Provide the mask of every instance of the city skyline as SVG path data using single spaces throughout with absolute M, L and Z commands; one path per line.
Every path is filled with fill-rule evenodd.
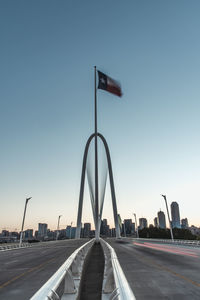
M 142 227 L 147 227 L 150 225 L 154 225 L 155 227 L 164 228 L 170 228 L 169 223 L 166 217 L 167 213 L 167 212 L 159 210 L 157 212 L 157 216 L 152 219 L 154 220 L 149 221 L 148 217 L 142 216 L 136 216 L 138 221 L 138 229 L 141 225 L 140 222 L 145 222 L 145 226 L 142 225 Z M 170 220 L 172 224 L 172 228 L 182 228 L 182 224 L 185 227 L 195 226 L 194 224 L 191 224 L 188 220 L 187 216 L 181 217 L 180 216 L 179 205 L 178 203 L 173 201 L 170 205 Z M 66 227 L 72 226 L 70 227 L 76 228 L 76 222 L 72 222 L 68 223 L 65 224 L 59 221 L 59 228 L 64 227 L 68 228 Z M 81 224 L 91 224 L 91 230 L 94 230 L 93 218 L 91 222 L 87 221 L 82 222 Z M 179 220 L 177 224 L 176 219 L 176 218 L 173 213 L 174 206 L 174 204 L 177 210 L 179 211 L 175 213 L 175 215 L 179 214 L 178 215 Z M 135 222 L 133 216 L 133 214 L 131 218 L 126 218 L 126 217 L 121 219 L 122 223 L 126 220 L 131 220 L 133 219 L 135 225 Z M 36 226 L 40 226 L 47 225 L 48 227 L 48 223 L 43 223 L 39 222 Z M 36 227 L 31 228 L 31 226 L 27 227 L 28 226 L 25 226 L 27 231 L 27 229 L 32 229 L 35 231 L 37 231 Z M 15 231 L 19 231 L 20 233 L 20 228 L 14 228 L 14 227 L 9 230 Z M 113 222 L 109 223 L 112 229 L 113 227 L 114 229 L 114 220 Z M 58 230 L 58 223 L 55 229 L 54 227 L 50 230 L 54 230 L 54 231 Z M 9 228 L 3 227 L 4 228 L 0 228 L 0 230 L 8 230 Z M 57 217 L 62 220 L 62 215 L 61 215 Z M 102 220 L 106 220 L 107 222 L 107 218 L 103 218 Z M 200 229 L 200 225 L 195 227 L 199 227 Z M 119 213 L 120 219 L 121 217 Z M 38 231 L 40 231 L 39 228 Z
M 199 87 L 200 42 L 197 37 L 200 24 L 199 13 L 200 3 L 194 0 L 192 6 L 185 0 L 161 2 L 157 0 L 140 2 L 134 1 L 127 3 L 98 2 L 70 3 L 66 1 L 57 2 L 48 0 L 29 2 L 21 0 L 0 2 L 0 24 L 2 29 L 0 54 L 1 68 L 0 72 L 1 82 L 0 136 L 2 143 L 0 154 L 0 186 L 0 228 L 21 228 L 24 205 L 26 197 L 32 197 L 28 204 L 24 228 L 36 228 L 39 222 L 46 223 L 56 229 L 58 216 L 62 215 L 60 226 L 71 223 L 76 224 L 83 152 L 88 137 L 94 132 L 93 115 L 94 89 L 93 66 L 120 82 L 123 90 L 123 96 L 120 100 L 103 91 L 98 91 L 98 122 L 99 130 L 106 138 L 111 153 L 118 211 L 122 218 L 133 218 L 133 213 L 137 213 L 137 218 L 146 217 L 151 224 L 159 208 L 165 212 L 165 205 L 160 193 L 166 194 L 169 203 L 175 201 L 179 203 L 181 218 L 188 218 L 190 224 L 200 227 L 199 212 L 200 152 L 199 131 L 200 92 Z M 83 214 L 83 221 L 93 222 L 88 187 L 86 187 Z M 107 187 L 103 217 L 113 224 L 112 208 L 109 187 Z
M 158 211 L 157 215 L 158 216 L 154 218 L 155 224 L 148 223 L 147 219 L 143 217 L 138 219 L 139 223 L 138 227 L 136 227 L 135 220 L 127 219 L 121 220 L 122 222 L 120 226 L 120 231 L 123 236 L 125 231 L 127 235 L 136 234 L 137 230 L 141 230 L 145 228 L 158 227 L 156 228 L 168 230 L 170 229 L 166 225 L 165 215 L 163 211 Z M 58 232 L 61 233 L 65 232 L 66 236 L 72 238 L 71 235 L 73 231 L 73 238 L 75 238 L 76 228 L 72 223 L 60 228 L 54 229 L 49 228 L 48 223 L 38 223 L 38 227 L 36 231 L 30 228 L 23 231 L 23 238 L 43 238 L 49 236 L 55 239 L 59 236 Z M 172 229 L 189 229 L 192 233 L 192 231 L 196 230 L 198 236 L 200 231 L 200 227 L 196 227 L 193 225 L 189 226 L 187 218 L 183 218 L 185 219 L 181 219 L 181 226 L 175 226 L 175 224 L 172 224 Z M 110 226 L 107 219 L 101 219 L 100 234 L 103 235 L 110 235 L 111 231 L 115 231 L 115 227 Z M 83 222 L 85 223 L 81 223 L 81 230 L 83 237 L 89 237 L 89 232 L 95 232 L 95 228 L 92 228 L 92 224 L 88 222 Z M 0 237 L 4 236 L 7 237 L 18 234 L 19 238 L 21 231 L 9 231 L 4 229 L 0 234 Z M 115 236 L 117 234 L 112 232 L 111 236 Z M 173 207 L 173 202 L 172 205 Z M 120 215 L 119 216 L 120 219 Z

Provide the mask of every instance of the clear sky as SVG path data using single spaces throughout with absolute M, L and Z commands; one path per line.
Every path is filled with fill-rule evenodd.
M 138 217 L 146 217 L 151 224 L 159 209 L 166 211 L 161 193 L 167 194 L 169 204 L 176 200 L 179 204 L 181 218 L 187 217 L 190 225 L 200 226 L 199 212 L 200 208 L 200 83 L 200 2 L 180 0 L 109 1 L 35 0 L 30 1 L 2 0 L 0 4 L 0 132 L 1 145 L 0 150 L 0 226 L 9 230 L 20 229 L 25 200 L 29 196 L 33 196 L 28 205 L 25 228 L 36 228 L 39 222 L 47 222 L 52 230 L 56 228 L 58 215 L 62 215 L 61 227 L 76 221 L 83 151 L 88 137 L 93 131 L 94 74 L 93 66 L 121 82 L 123 95 L 121 99 L 104 91 L 98 90 L 98 129 L 105 137 L 109 145 L 112 159 L 118 209 L 122 219 L 131 218 L 134 211 Z M 103 217 L 113 224 L 111 201 L 108 187 L 106 195 Z M 92 221 L 92 216 L 88 191 L 86 187 L 83 221 Z

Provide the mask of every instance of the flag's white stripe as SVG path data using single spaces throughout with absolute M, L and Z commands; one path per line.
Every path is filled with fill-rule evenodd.
M 107 77 L 107 86 L 112 86 L 117 88 L 120 89 L 119 83 L 118 85 L 114 80 L 113 80 L 109 77 Z

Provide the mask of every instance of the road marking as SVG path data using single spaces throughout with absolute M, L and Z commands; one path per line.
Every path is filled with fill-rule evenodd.
M 15 260 L 7 262 L 6 261 L 5 265 L 11 264 L 19 261 L 20 260 Z
M 30 269 L 29 270 L 14 277 L 1 285 L 0 284 L 0 289 L 1 289 L 7 286 L 11 283 L 24 276 L 34 271 L 43 267 L 47 264 L 55 260 L 57 258 L 52 258 L 54 259 L 51 259 L 47 261 L 46 262 L 39 265 Z
M 178 277 L 198 287 L 200 287 L 200 283 L 197 282 L 190 279 L 191 278 L 185 277 L 185 276 L 173 271 L 174 270 L 172 270 L 168 268 L 158 264 L 154 262 L 153 262 L 157 267 L 170 273 L 176 276 L 177 277 Z
M 200 287 L 200 283 L 196 282 L 189 278 L 176 272 L 175 272 L 172 270 L 157 263 L 153 260 L 151 259 L 147 259 L 139 255 L 136 257 L 138 258 L 143 262 L 145 262 L 157 267 L 158 268 L 162 270 L 166 271 L 171 274 L 175 275 L 175 276 L 188 282 L 198 287 Z

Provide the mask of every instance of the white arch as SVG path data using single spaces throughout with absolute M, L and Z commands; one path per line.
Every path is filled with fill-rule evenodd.
M 79 203 L 77 219 L 76 234 L 76 238 L 80 238 L 81 228 L 82 211 L 83 201 L 84 189 L 85 179 L 86 167 L 88 152 L 89 147 L 92 140 L 95 136 L 95 134 L 92 134 L 89 138 L 86 144 L 83 159 L 82 170 L 81 179 L 80 190 L 79 199 Z M 107 142 L 106 141 L 102 134 L 98 133 L 98 137 L 100 137 L 104 145 L 106 153 L 108 166 L 110 183 L 111 194 L 114 220 L 116 232 L 116 237 L 119 238 L 120 236 L 120 231 L 118 219 L 117 208 L 115 193 L 114 183 L 113 176 L 111 160 L 110 154 Z M 100 220 L 96 220 L 95 224 L 99 224 L 98 226 L 96 225 L 96 230 L 100 230 Z

